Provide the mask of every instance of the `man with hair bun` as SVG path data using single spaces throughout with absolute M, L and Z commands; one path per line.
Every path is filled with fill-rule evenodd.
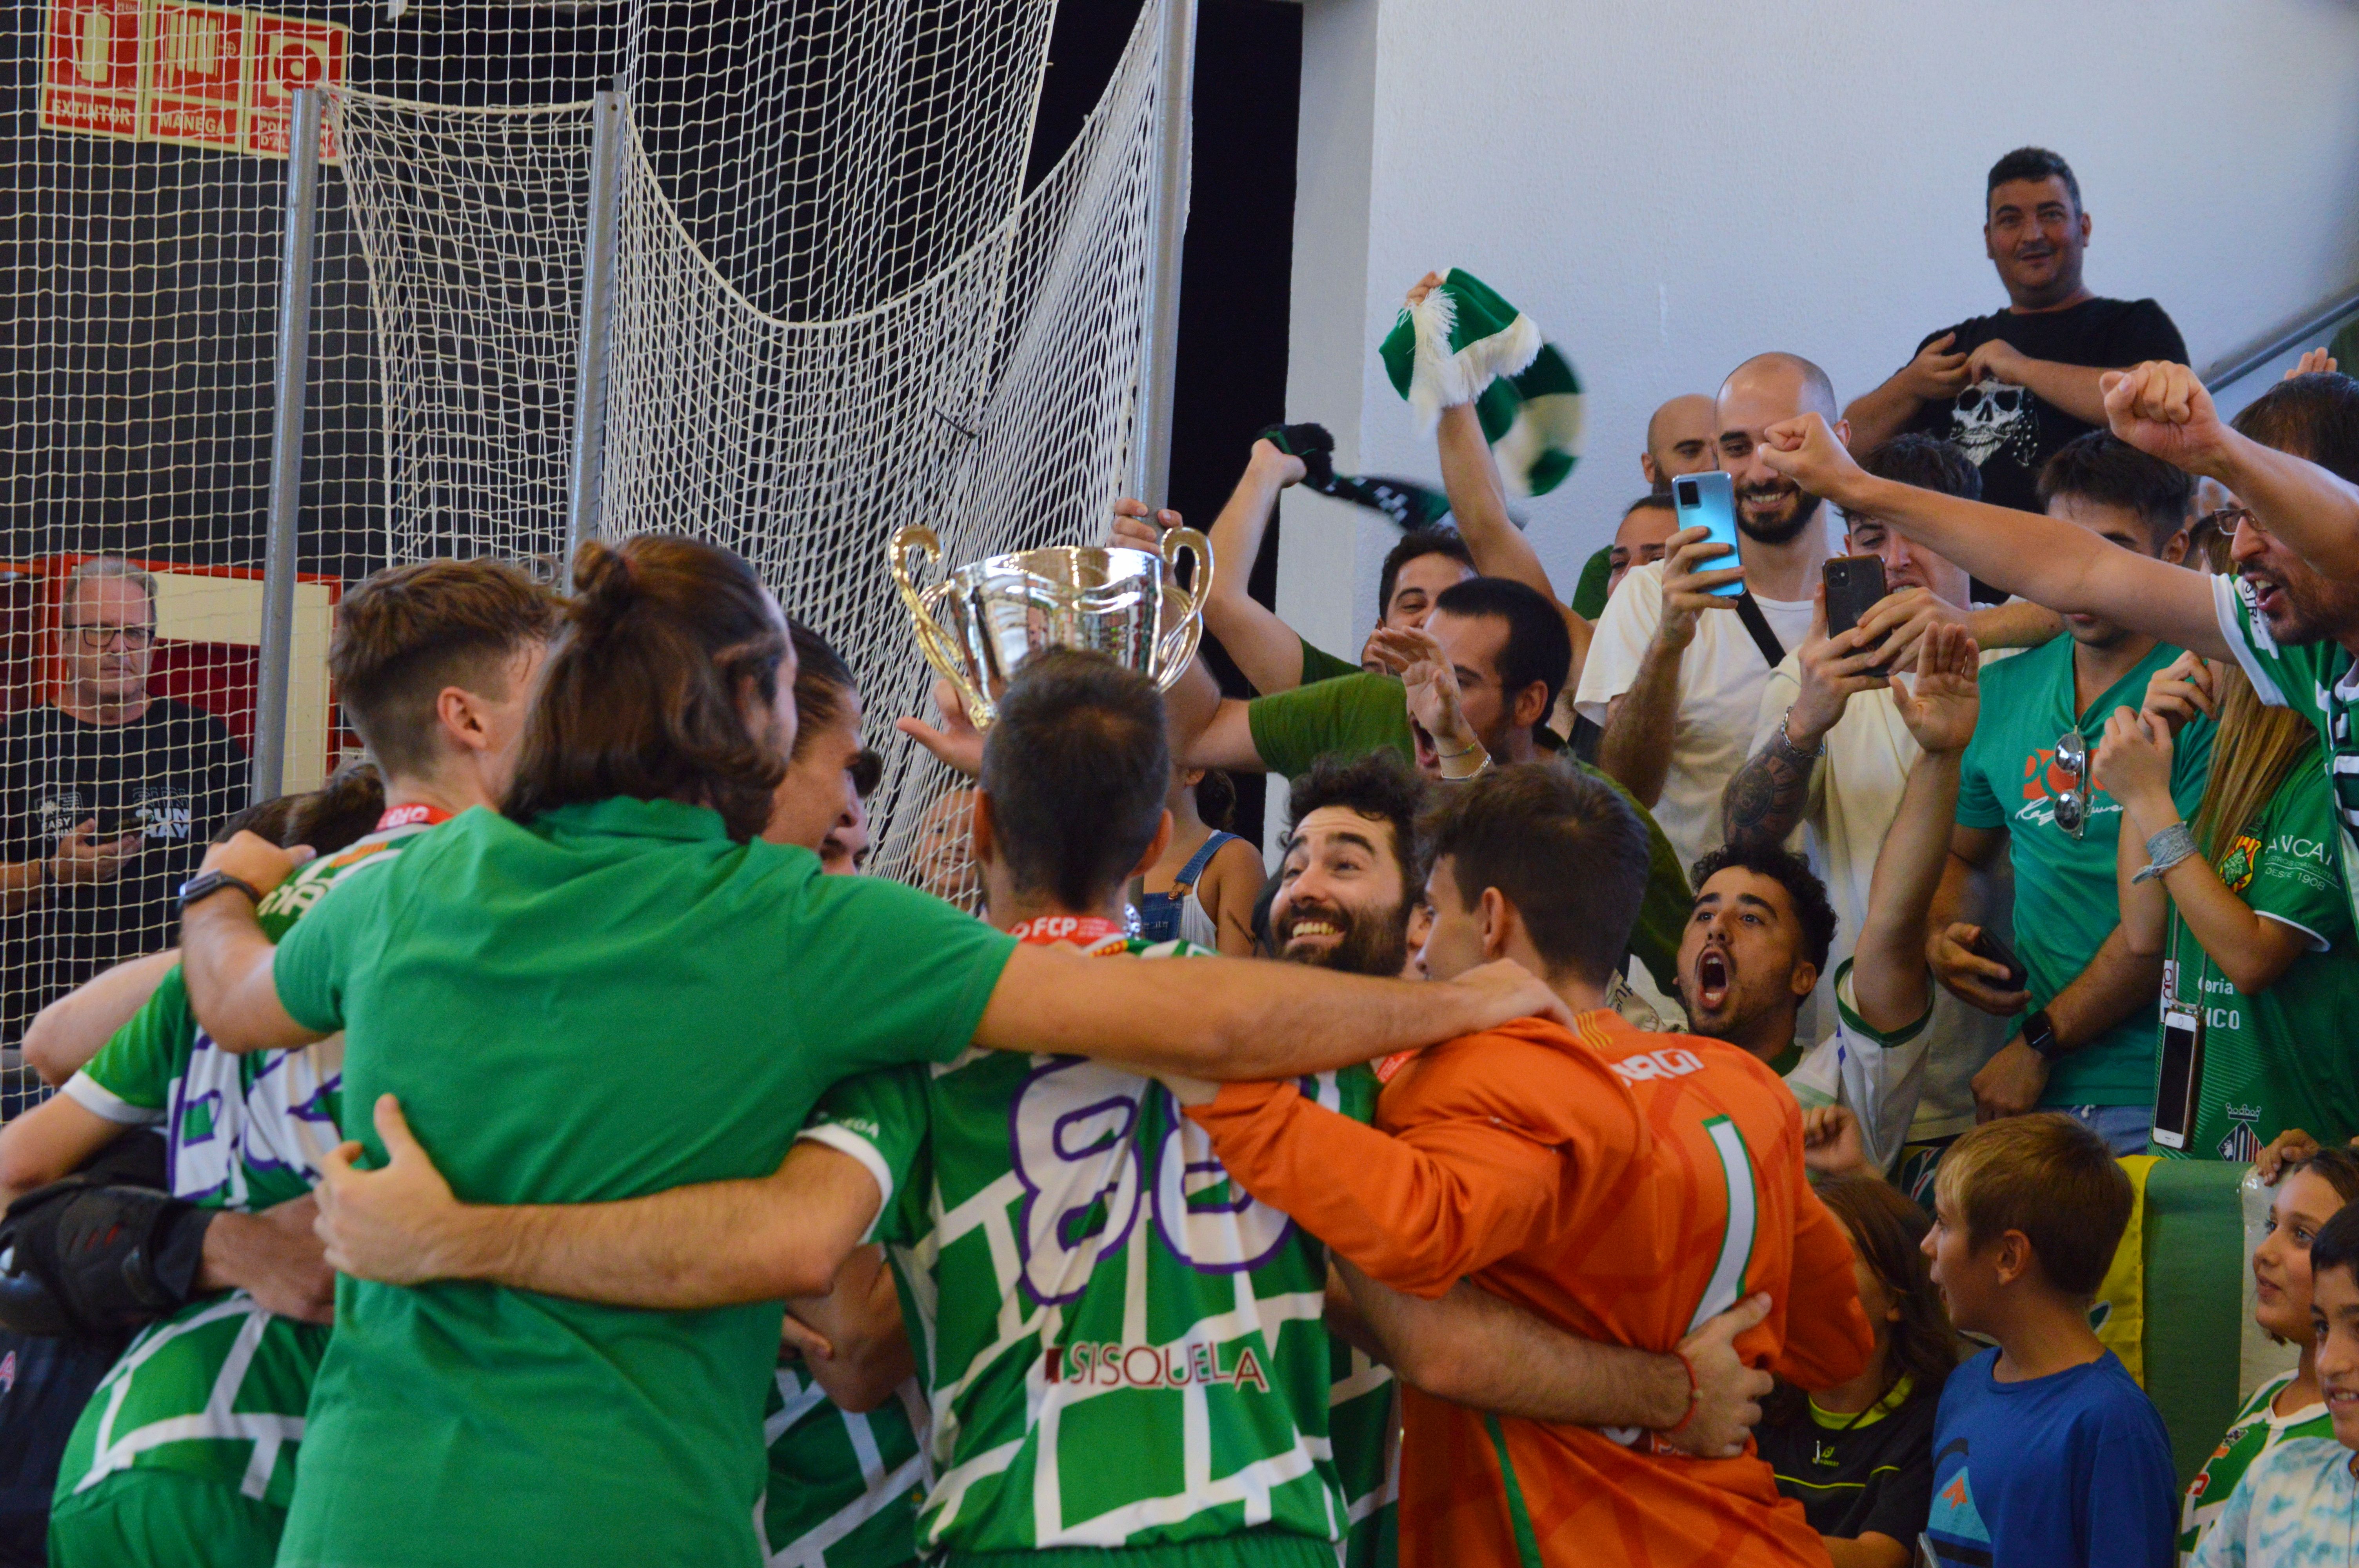
M 1211 957 L 1173 965 L 1107 962 L 1001 933 L 911 889 L 872 878 L 824 877 L 810 851 L 762 842 L 798 729 L 788 624 L 747 562 L 723 548 L 671 535 L 583 546 L 568 623 L 544 670 L 502 814 L 468 813 L 321 903 L 257 973 L 252 913 L 242 897 L 192 902 L 183 922 L 198 1015 L 230 1049 L 288 1048 L 343 1030 L 348 1095 L 374 1110 L 366 1138 L 341 1152 L 324 1210 L 340 1227 L 374 1209 L 414 1242 L 372 1271 L 340 1239 L 339 1324 L 315 1391 L 281 1564 L 473 1565 L 490 1540 L 514 1565 L 670 1561 L 754 1566 L 763 1474 L 759 1403 L 777 1364 L 781 1299 L 823 1293 L 888 1195 L 872 1165 L 793 1134 L 828 1087 L 864 1070 L 964 1062 L 973 1049 L 1118 1058 L 1177 1071 L 1246 1076 L 1321 1072 L 1560 1005 L 1529 976 L 1502 964 L 1439 986 L 1360 979 Z M 1022 869 L 1069 903 L 1112 846 L 1103 838 Z M 213 866 L 266 889 L 287 872 L 288 856 L 244 838 L 216 851 Z M 1158 728 L 1147 797 L 1158 823 L 1170 769 Z M 1075 807 L 1024 806 L 1010 795 L 1009 825 Z M 1054 1227 L 1060 1247 L 1088 1232 Z

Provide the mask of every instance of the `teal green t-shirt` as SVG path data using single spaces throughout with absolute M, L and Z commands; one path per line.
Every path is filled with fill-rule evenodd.
M 1247 716 L 1256 752 L 1269 771 L 1290 778 L 1303 775 L 1319 757 L 1332 752 L 1349 758 L 1388 748 L 1415 762 L 1415 747 L 1402 682 L 1394 676 L 1354 672 L 1250 701 Z M 1607 774 L 1568 755 L 1562 762 L 1613 787 L 1638 816 L 1649 838 L 1649 881 L 1629 946 L 1667 995 L 1677 988 L 1677 949 L 1693 901 L 1682 865 L 1650 813 Z
M 2180 649 L 2160 644 L 2082 712 L 2074 712 L 2073 639 L 2062 636 L 1982 671 L 1981 718 L 1965 756 L 1956 818 L 1962 827 L 2006 829 L 2015 874 L 2014 945 L 2027 969 L 2033 1007 L 2044 1007 L 2084 969 L 2119 922 L 2114 858 L 2123 809 L 2100 789 L 2093 792 L 2084 834 L 2077 840 L 2057 826 L 2046 787 L 2060 735 L 2076 727 L 2093 760 L 2106 719 L 2117 708 L 2142 704 L 2149 676 L 2180 656 Z M 2041 1102 L 2045 1106 L 2152 1104 L 2158 1033 L 2154 1013 L 2143 1006 L 2111 1030 L 2056 1062 Z M 2183 815 L 2193 817 L 2206 781 L 2214 726 L 2201 717 L 2181 729 L 2174 747 L 2172 794 Z M 2051 778 L 2060 795 L 2071 781 L 2059 773 Z
M 825 878 L 807 849 L 731 842 L 717 813 L 676 803 L 620 798 L 551 811 L 527 827 L 484 810 L 447 822 L 387 865 L 323 898 L 278 946 L 275 973 L 281 1003 L 309 1029 L 345 1032 L 346 1132 L 383 1162 L 370 1108 L 388 1091 L 462 1201 L 491 1204 L 604 1202 L 776 1171 L 808 1110 L 832 1082 L 870 1069 L 952 1059 L 966 1048 L 1013 946 L 1012 940 L 920 892 L 873 878 Z M 762 1421 L 780 1340 L 777 1303 L 679 1314 L 625 1309 L 461 1281 L 407 1288 L 339 1280 L 336 1331 L 319 1375 L 280 1562 L 282 1568 L 471 1568 L 494 1554 L 506 1568 L 550 1568 L 597 1560 L 758 1568 L 756 1508 L 766 1473 Z

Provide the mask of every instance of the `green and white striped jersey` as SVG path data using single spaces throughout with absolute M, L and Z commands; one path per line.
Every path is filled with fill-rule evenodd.
M 58 1499 L 85 1492 L 118 1471 L 150 1466 L 205 1476 L 283 1509 L 292 1493 L 294 1460 L 311 1388 L 331 1330 L 268 1314 L 243 1291 L 197 1300 L 143 1331 L 96 1390 L 70 1438 L 60 1469 Z M 324 1154 L 340 1141 L 342 1038 L 294 1051 L 237 1055 L 222 1050 L 196 1025 L 180 970 L 175 968 L 143 1007 L 60 1091 L 109 1121 L 163 1128 L 173 1193 L 205 1206 L 256 1211 L 305 1195 L 317 1182 Z M 387 859 L 425 823 L 386 828 L 307 865 L 265 900 L 257 914 L 273 942 L 346 874 Z
M 822 1098 L 803 1135 L 860 1159 L 886 1195 L 871 1238 L 890 1247 L 931 1416 L 929 1488 L 917 1535 L 922 1552 L 988 1552 L 1061 1547 L 1130 1548 L 1207 1541 L 1263 1530 L 1341 1544 L 1349 1510 L 1328 1432 L 1335 1370 L 1323 1322 L 1326 1250 L 1288 1219 L 1231 1184 L 1203 1134 L 1158 1084 L 1087 1059 L 976 1050 L 948 1064 L 870 1074 L 841 1083 Z M 1319 1102 L 1364 1120 L 1373 1117 L 1377 1081 L 1364 1068 L 1304 1081 Z M 1113 936 L 1089 949 L 1110 958 L 1201 954 L 1184 942 L 1149 945 Z
M 1393 1568 L 1397 1562 L 1401 1417 L 1398 1385 L 1390 1369 L 1339 1338 L 1331 1340 L 1332 1374 L 1330 1407 L 1330 1429 L 1335 1465 L 1345 1498 L 1349 1525 L 1340 1568 Z
M 907 1379 L 883 1406 L 865 1413 L 850 1413 L 834 1405 L 797 1359 L 781 1360 L 768 1398 L 765 1424 L 770 1476 L 762 1513 L 768 1568 L 901 1568 L 916 1561 L 915 1528 L 924 1470 L 920 1435 L 927 1422 L 924 1395 L 916 1379 Z

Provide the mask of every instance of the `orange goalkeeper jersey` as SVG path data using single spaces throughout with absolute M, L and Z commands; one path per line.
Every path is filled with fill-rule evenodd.
M 1233 1085 L 1189 1113 L 1208 1130 L 1227 1173 L 1378 1281 L 1419 1297 L 1440 1297 L 1462 1276 L 1581 1337 L 1668 1352 L 1699 1323 L 1757 1292 L 1772 1297 L 1770 1316 L 1737 1341 L 1745 1359 L 1816 1389 L 1861 1371 L 1873 1342 L 1854 1286 L 1849 1243 L 1805 1181 L 1799 1107 L 1771 1070 L 1738 1048 L 1693 1036 L 1642 1033 L 1602 1010 L 1579 1016 L 1576 1031 L 1530 1019 L 1424 1051 L 1386 1085 L 1373 1129 L 1306 1101 L 1292 1084 Z M 1757 1456 L 1706 1462 L 1663 1451 L 1647 1436 L 1484 1415 L 1408 1389 L 1401 1463 L 1400 1553 L 1404 1565 L 1629 1564 L 1636 1568 L 1751 1568 L 1829 1562 L 1824 1546 Z

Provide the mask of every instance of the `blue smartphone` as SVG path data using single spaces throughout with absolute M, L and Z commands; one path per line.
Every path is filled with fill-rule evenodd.
M 1679 527 L 1683 530 L 1700 525 L 1707 529 L 1710 541 L 1728 546 L 1730 553 L 1701 565 L 1699 569 L 1716 570 L 1740 566 L 1732 477 L 1725 472 L 1714 470 L 1675 478 L 1673 487 Z M 1734 581 L 1708 590 L 1722 597 L 1737 598 L 1745 591 L 1742 581 Z

